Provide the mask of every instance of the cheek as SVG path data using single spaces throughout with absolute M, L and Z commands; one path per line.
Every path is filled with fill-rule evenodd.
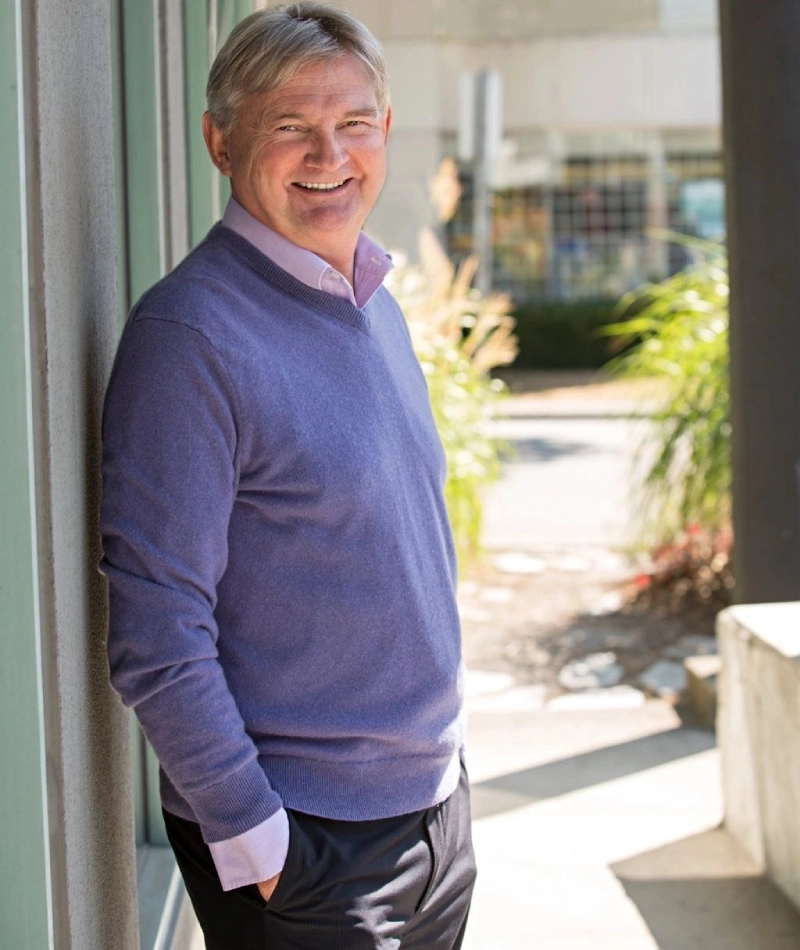
M 360 150 L 360 161 L 363 167 L 367 169 L 376 175 L 384 173 L 386 168 L 386 153 L 385 149 L 382 145 L 376 144 L 373 146 L 369 146 Z
M 231 176 L 234 186 L 241 192 L 248 191 L 252 189 L 254 181 L 254 175 L 256 164 L 253 159 L 252 152 L 247 153 L 232 155 L 230 159 L 231 165 Z
M 380 149 L 374 157 L 371 167 L 373 176 L 375 180 L 375 184 L 380 188 L 383 184 L 387 170 L 387 163 L 385 150 Z
M 237 157 L 238 172 L 243 179 L 249 183 L 262 185 L 275 177 L 276 166 L 280 160 L 275 154 L 275 149 L 267 142 L 255 138 L 250 140 L 246 149 L 243 148 Z

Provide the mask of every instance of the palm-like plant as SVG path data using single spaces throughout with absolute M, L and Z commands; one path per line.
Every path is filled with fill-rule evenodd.
M 686 528 L 701 529 L 712 537 L 728 530 L 730 524 L 731 502 L 728 333 L 728 277 L 725 250 L 719 245 L 678 235 L 666 236 L 684 245 L 694 257 L 693 264 L 662 283 L 645 285 L 622 299 L 619 312 L 624 319 L 605 330 L 631 346 L 609 366 L 612 372 L 629 377 L 654 377 L 663 381 L 664 398 L 655 413 L 639 452 L 643 509 L 642 539 L 657 542 L 674 539 Z

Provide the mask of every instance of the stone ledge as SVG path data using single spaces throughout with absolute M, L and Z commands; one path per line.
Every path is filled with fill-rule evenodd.
M 747 640 L 758 639 L 789 660 L 800 662 L 800 602 L 748 605 L 740 605 L 729 609 L 720 614 L 719 623 L 736 627 L 736 635 Z
M 719 682 L 718 738 L 721 752 L 726 826 L 760 868 L 800 907 L 800 603 L 733 606 L 719 615 L 717 629 L 722 664 Z

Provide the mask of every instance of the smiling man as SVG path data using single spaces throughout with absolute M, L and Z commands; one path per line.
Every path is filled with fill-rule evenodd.
M 231 197 L 222 220 L 180 266 L 142 297 L 128 318 L 109 387 L 104 422 L 103 568 L 110 584 L 109 653 L 113 685 L 133 707 L 161 762 L 161 793 L 167 831 L 210 950 L 460 948 L 475 875 L 463 748 L 460 633 L 454 593 L 456 566 L 443 498 L 445 467 L 422 376 L 400 308 L 381 284 L 391 261 L 361 230 L 383 186 L 391 118 L 382 50 L 355 18 L 324 4 L 306 2 L 265 10 L 240 23 L 220 52 L 210 74 L 204 132 L 212 162 L 231 180 Z

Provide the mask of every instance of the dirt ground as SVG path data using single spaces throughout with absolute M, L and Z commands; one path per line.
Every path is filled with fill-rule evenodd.
M 562 691 L 557 674 L 568 662 L 592 654 L 612 652 L 625 673 L 622 682 L 635 685 L 639 674 L 659 659 L 681 659 L 674 651 L 678 640 L 694 635 L 713 636 L 715 607 L 669 596 L 643 597 L 640 585 L 643 568 L 623 554 L 607 548 L 560 548 L 528 549 L 522 554 L 487 550 L 479 564 L 467 571 L 459 592 L 466 663 L 470 668 L 511 674 L 520 684 L 542 684 L 555 694 Z M 513 395 L 509 401 L 508 415 L 535 411 L 543 405 L 606 407 L 624 412 L 632 406 L 641 408 L 656 392 L 651 385 L 612 381 L 586 373 L 536 373 L 511 376 L 507 381 Z
M 544 570 L 529 574 L 508 574 L 495 565 L 490 554 L 463 584 L 460 591 L 465 658 L 471 668 L 508 673 L 521 683 L 545 685 L 559 692 L 557 674 L 568 662 L 591 654 L 612 651 L 625 671 L 623 682 L 634 684 L 638 675 L 686 635 L 713 635 L 713 617 L 692 611 L 671 614 L 664 609 L 638 607 L 629 602 L 635 567 L 610 551 L 541 553 Z

